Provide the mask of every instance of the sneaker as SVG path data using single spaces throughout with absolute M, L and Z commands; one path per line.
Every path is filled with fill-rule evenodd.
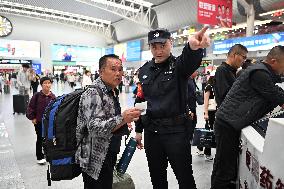
M 210 155 L 206 155 L 205 158 L 206 161 L 213 161 L 213 157 Z
M 204 156 L 204 152 L 199 150 L 196 152 L 198 156 Z
M 39 165 L 43 165 L 46 164 L 46 160 L 44 159 L 40 159 L 42 160 L 38 160 L 37 162 Z

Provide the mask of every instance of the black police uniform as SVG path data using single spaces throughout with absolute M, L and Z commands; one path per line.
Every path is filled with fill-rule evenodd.
M 199 49 L 195 51 L 190 49 L 188 43 L 184 48 L 182 54 L 176 58 L 172 55 L 164 62 L 157 64 L 152 60 L 144 64 L 140 69 L 138 77 L 142 85 L 142 89 L 144 94 L 144 100 L 147 101 L 147 108 L 146 115 L 140 117 L 136 124 L 135 132 L 142 133 L 144 128 L 144 140 L 145 148 L 152 184 L 154 189 L 168 189 L 167 176 L 167 166 L 169 161 L 178 181 L 180 189 L 192 189 L 196 188 L 195 182 L 193 177 L 190 138 L 193 129 L 191 120 L 189 120 L 187 104 L 188 84 L 188 78 L 200 65 L 202 57 L 202 50 Z

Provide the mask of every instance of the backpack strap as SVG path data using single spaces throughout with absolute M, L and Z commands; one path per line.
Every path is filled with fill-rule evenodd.
M 82 128 L 84 129 L 84 134 L 82 134 L 82 135 L 79 142 L 76 147 L 78 148 L 82 142 L 84 138 L 88 133 L 88 131 L 86 127 Z M 98 93 L 101 99 L 103 99 L 103 91 L 102 90 L 98 90 Z M 95 86 L 93 85 L 89 85 L 84 89 L 84 93 L 88 88 L 95 88 Z

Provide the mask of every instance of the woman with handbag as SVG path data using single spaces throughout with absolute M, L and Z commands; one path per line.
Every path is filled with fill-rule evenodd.
M 214 85 L 214 76 L 215 72 L 213 70 L 210 74 L 210 77 L 204 90 L 204 118 L 206 122 L 205 127 L 205 129 L 212 130 L 213 130 L 213 128 L 215 120 L 215 116 L 217 105 L 215 100 Z M 206 160 L 211 161 L 213 160 L 213 157 L 211 155 L 211 148 L 205 148 L 204 152 Z M 197 151 L 198 155 L 203 156 L 203 147 L 197 147 L 199 151 L 198 152 Z

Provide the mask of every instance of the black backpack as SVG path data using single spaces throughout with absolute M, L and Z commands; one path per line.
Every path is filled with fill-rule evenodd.
M 78 111 L 80 98 L 85 89 L 80 89 L 73 92 L 58 97 L 49 103 L 45 110 L 42 120 L 42 126 L 43 148 L 46 159 L 49 164 L 47 172 L 47 178 L 49 187 L 51 185 L 51 181 L 70 180 L 80 175 L 81 173 L 81 169 L 79 165 L 75 163 L 75 154 L 77 149 L 79 145 L 76 141 L 76 131 Z

